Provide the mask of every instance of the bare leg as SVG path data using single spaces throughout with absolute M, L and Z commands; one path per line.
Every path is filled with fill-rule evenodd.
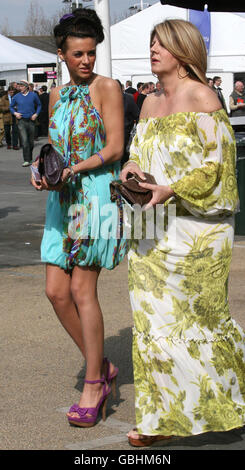
M 87 267 L 82 268 L 78 267 L 73 268 L 72 277 L 62 269 L 57 266 L 48 264 L 46 268 L 46 293 L 53 306 L 59 320 L 80 350 L 87 361 L 86 379 L 91 380 L 95 380 L 101 378 L 102 373 L 106 373 L 102 369 L 104 339 L 104 330 L 103 319 L 97 296 L 97 283 L 100 270 Z M 81 407 L 92 407 L 96 406 L 101 396 L 103 384 L 85 384 L 79 405 Z M 114 369 L 112 362 L 110 365 L 110 372 L 112 373 Z
M 46 269 L 46 294 L 51 302 L 59 320 L 80 350 L 85 358 L 85 351 L 82 337 L 81 324 L 76 306 L 71 295 L 71 277 L 62 269 L 54 265 L 47 264 Z
M 96 380 L 101 378 L 104 346 L 104 327 L 103 318 L 98 299 L 97 292 L 97 283 L 100 270 L 90 267 L 75 267 L 73 271 L 71 287 L 72 296 L 78 310 L 81 322 L 82 336 L 87 364 L 86 375 L 86 380 Z M 79 403 L 79 407 L 95 407 L 101 397 L 103 384 L 85 384 Z M 68 415 L 76 416 L 75 412 Z

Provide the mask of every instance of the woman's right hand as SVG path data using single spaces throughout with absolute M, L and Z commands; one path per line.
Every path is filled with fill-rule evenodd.
M 44 178 L 43 177 L 41 181 L 36 181 L 34 177 L 32 175 L 31 177 L 30 184 L 32 184 L 35 189 L 40 191 L 45 190 L 51 190 L 51 189 Z
M 33 175 L 32 173 L 31 175 L 30 184 L 32 184 L 32 185 L 35 189 L 40 191 L 44 189 L 47 189 L 47 185 L 45 181 L 44 182 L 42 177 L 41 180 L 36 180 Z M 38 169 L 39 161 L 39 159 L 36 159 L 32 164 L 31 166 L 36 168 L 37 169 Z
M 143 172 L 138 165 L 134 162 L 128 162 L 122 170 L 120 174 L 120 178 L 122 182 L 124 182 L 128 179 L 127 178 L 128 173 L 132 173 L 137 174 L 140 178 L 144 180 L 146 179 Z
M 35 188 L 36 190 L 40 191 L 44 190 L 51 191 L 55 191 L 59 192 L 63 188 L 64 184 L 65 183 L 61 182 L 55 185 L 56 186 L 48 184 L 45 178 L 46 177 L 42 177 L 41 181 L 36 181 L 32 175 L 30 182 Z
M 40 181 L 35 180 L 34 176 L 32 175 L 31 177 L 30 184 L 32 184 L 36 190 L 43 191 L 41 190 L 56 191 L 60 191 L 68 180 L 71 174 L 71 172 L 70 168 L 65 168 L 63 171 L 62 175 L 61 180 L 58 184 L 54 185 L 52 185 L 48 184 L 46 178 L 43 176 Z M 36 167 L 38 167 L 38 161 L 37 161 L 32 164 L 32 165 Z

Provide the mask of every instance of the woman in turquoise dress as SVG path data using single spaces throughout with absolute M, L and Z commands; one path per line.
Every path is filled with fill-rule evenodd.
M 129 443 L 134 446 L 148 446 L 167 438 L 194 435 L 210 431 L 225 431 L 245 426 L 245 333 L 230 315 L 228 300 L 228 282 L 234 235 L 234 214 L 238 206 L 238 194 L 235 174 L 236 160 L 236 148 L 234 134 L 227 115 L 220 105 L 217 96 L 206 84 L 206 48 L 200 33 L 191 23 L 181 20 L 167 20 L 154 28 L 151 38 L 151 57 L 152 71 L 157 75 L 162 86 L 162 91 L 149 95 L 144 102 L 136 134 L 130 149 L 130 159 L 122 171 L 122 180 L 126 179 L 128 172 L 133 172 L 142 177 L 142 171 L 153 174 L 157 184 L 151 185 L 142 182 L 141 186 L 152 190 L 153 194 L 146 212 L 156 210 L 155 232 L 146 224 L 147 233 L 154 233 L 152 237 L 132 240 L 129 252 L 129 290 L 134 319 L 133 338 L 133 357 L 135 392 L 136 427 L 128 433 Z M 144 223 L 151 223 L 154 219 L 147 217 Z
M 46 292 L 60 321 L 79 348 L 86 360 L 86 374 L 83 391 L 79 403 L 72 406 L 67 414 L 69 423 L 77 426 L 88 427 L 94 425 L 101 406 L 105 420 L 105 408 L 108 395 L 115 382 L 118 370 L 107 358 L 103 358 L 104 336 L 103 318 L 97 295 L 97 283 L 101 268 L 113 269 L 121 262 L 125 255 L 126 243 L 122 236 L 122 212 L 110 199 L 110 182 L 118 178 L 120 169 L 120 159 L 123 149 L 123 107 L 120 89 L 116 81 L 93 73 L 96 56 L 96 45 L 104 40 L 103 29 L 97 14 L 93 10 L 85 9 L 77 9 L 73 13 L 64 16 L 54 30 L 60 58 L 65 61 L 70 74 L 70 83 L 53 89 L 50 98 L 50 110 L 49 141 L 64 158 L 65 166 L 60 184 L 55 188 L 49 187 L 44 178 L 41 184 L 33 183 L 37 190 L 46 189 L 50 191 L 48 196 L 45 227 L 41 247 L 41 260 L 46 263 Z

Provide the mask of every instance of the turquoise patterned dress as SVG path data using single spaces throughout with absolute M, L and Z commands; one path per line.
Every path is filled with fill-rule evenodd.
M 68 182 L 60 192 L 50 191 L 48 196 L 46 212 L 46 222 L 41 247 L 41 258 L 43 262 L 56 265 L 70 272 L 74 266 L 94 266 L 112 269 L 121 262 L 125 255 L 126 249 L 126 242 L 122 237 L 122 212 L 118 206 L 110 201 L 110 182 L 119 177 L 120 167 L 120 162 L 118 161 L 93 170 L 77 174 L 74 181 Z M 62 154 L 67 166 L 72 166 L 88 158 L 106 145 L 106 137 L 105 130 L 101 116 L 92 104 L 88 84 L 78 86 L 66 86 L 60 90 L 60 99 L 56 103 L 50 116 L 49 133 L 51 142 L 57 151 Z

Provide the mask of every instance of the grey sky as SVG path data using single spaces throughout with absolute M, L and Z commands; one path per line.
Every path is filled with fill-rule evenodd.
M 62 0 L 0 0 L 1 12 L 0 23 L 0 27 L 7 22 L 9 26 L 11 33 L 16 35 L 24 33 L 24 27 L 27 14 L 31 1 L 40 5 L 42 8 L 46 16 L 53 16 L 54 14 L 65 6 L 69 9 L 69 5 L 62 2 Z M 140 4 L 140 0 L 110 0 L 110 9 L 111 17 L 114 18 L 127 11 L 129 7 L 136 4 Z M 152 5 L 158 2 L 158 0 L 149 0 L 147 3 L 145 0 L 144 4 L 149 3 Z M 90 4 L 86 2 L 84 5 L 88 6 Z M 91 1 L 91 7 L 93 7 L 93 2 Z
M 1 13 L 0 18 L 0 27 L 7 23 L 12 35 L 24 34 L 24 28 L 27 15 L 31 2 L 37 3 L 43 9 L 45 16 L 52 16 L 65 6 L 69 9 L 69 5 L 62 2 L 62 0 L 0 0 Z M 130 6 L 136 5 L 140 5 L 141 0 L 109 0 L 110 4 L 110 11 L 112 19 L 120 19 L 120 15 L 126 12 Z M 158 2 L 160 0 L 144 0 L 144 7 L 148 4 L 152 5 Z M 91 0 L 91 4 L 85 2 L 84 5 L 93 7 L 93 3 Z M 245 12 L 239 15 L 244 16 Z

